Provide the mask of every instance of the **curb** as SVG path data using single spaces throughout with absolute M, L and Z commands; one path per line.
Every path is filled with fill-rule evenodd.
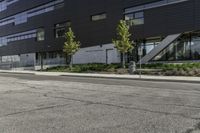
M 45 73 L 39 72 L 25 72 L 9 71 L 0 71 L 0 73 L 15 74 L 20 74 L 18 75 L 22 74 L 27 75 L 49 76 L 53 76 L 70 77 L 78 77 L 82 78 L 86 77 L 87 78 L 106 79 L 110 79 L 127 80 L 131 80 L 146 81 L 163 82 L 171 82 L 188 83 L 196 83 L 200 84 L 200 78 L 199 76 L 199 80 L 189 80 L 173 79 L 161 79 L 155 78 L 141 77 L 143 78 L 135 77 L 123 77 L 123 75 L 116 75 L 116 77 L 108 75 L 100 75 L 90 74 L 92 75 L 86 74 L 87 75 L 81 74 L 76 74 L 74 73 L 70 74 L 70 73 L 68 74 L 64 73 L 66 74 L 60 73 L 54 73 L 52 72 L 51 74 L 47 73 L 43 72 Z M 129 74 L 128 76 L 130 76 Z
M 94 78 L 99 79 L 97 78 L 101 79 L 99 78 L 104 79 L 112 79 L 127 80 L 131 80 L 146 81 L 161 82 L 170 82 L 177 83 L 175 82 L 182 83 L 195 83 L 200 84 L 200 81 L 188 80 L 177 80 L 163 79 L 158 79 L 144 78 L 133 78 L 129 77 L 131 78 L 127 77 L 111 77 L 97 76 L 83 76 L 79 75 L 81 76 L 75 75 L 61 75 L 59 76 L 66 77 L 76 77 L 85 78 L 83 77 L 90 78 Z
M 18 74 L 31 75 L 35 75 L 35 73 L 31 72 L 4 72 L 0 71 L 0 73 L 13 74 Z

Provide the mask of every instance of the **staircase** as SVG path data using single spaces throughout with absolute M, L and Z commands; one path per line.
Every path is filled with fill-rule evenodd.
M 164 39 L 163 39 L 161 43 L 157 46 L 149 53 L 142 58 L 141 61 L 142 64 L 146 64 L 147 63 L 153 58 L 157 55 L 164 49 L 172 43 L 179 37 L 180 37 L 181 33 L 177 34 L 169 35 Z

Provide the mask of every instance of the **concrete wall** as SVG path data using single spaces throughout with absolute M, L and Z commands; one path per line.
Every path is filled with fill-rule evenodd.
M 5 62 L 16 62 L 20 61 L 20 56 L 18 55 L 13 55 L 11 56 L 3 56 L 1 57 L 1 61 L 0 62 L 4 63 Z
M 36 58 L 36 54 L 34 53 L 30 53 L 28 54 L 21 54 L 20 57 L 20 61 L 23 67 L 24 66 L 33 66 L 35 63 Z
M 85 48 L 81 48 L 73 57 L 73 64 L 80 64 L 99 63 L 105 63 L 109 64 L 114 63 L 120 63 L 120 54 L 114 46 L 113 44 L 106 44 L 104 45 L 94 46 Z M 30 54 L 25 54 L 9 56 L 3 56 L 2 59 L 4 59 L 4 62 L 11 63 L 6 66 L 9 68 L 11 67 L 13 68 L 17 68 L 21 70 L 24 70 L 24 68 L 29 67 L 31 68 L 29 69 L 34 69 L 34 65 L 36 70 L 37 70 L 41 68 L 41 64 L 40 63 L 36 63 L 36 54 L 34 53 L 28 53 Z M 56 66 L 65 65 L 65 58 L 64 58 L 56 57 L 58 58 L 48 59 L 44 59 L 43 61 L 44 69 L 47 68 Z M 12 64 L 9 59 L 13 59 L 14 57 L 16 58 L 14 62 L 13 61 L 14 65 Z
M 114 63 L 119 63 L 120 61 L 120 55 L 118 51 L 115 49 L 113 44 L 105 44 L 105 45 L 89 47 L 85 48 L 81 48 L 73 57 L 73 63 L 75 64 L 79 64 L 96 63 L 105 63 L 109 64 Z

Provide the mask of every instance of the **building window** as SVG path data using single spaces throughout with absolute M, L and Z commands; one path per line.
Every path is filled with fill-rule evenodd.
M 196 60 L 200 60 L 200 33 L 196 32 L 198 33 L 192 33 L 191 37 L 188 36 L 188 34 L 183 35 L 183 36 L 176 41 L 171 44 L 166 48 L 163 50 L 156 56 L 151 60 L 154 61 L 175 61 Z
M 20 0 L 3 0 L 5 1 L 1 1 L 0 4 L 0 12 L 5 11 L 9 5 L 10 5 L 19 1 Z
M 45 39 L 45 33 L 44 29 L 39 29 L 37 32 L 37 41 L 44 41 Z
M 58 38 L 66 36 L 65 35 L 66 30 L 71 26 L 71 22 L 69 20 L 68 22 L 60 23 L 56 24 L 55 27 L 55 38 Z
M 16 25 L 20 24 L 25 23 L 27 22 L 29 18 L 43 14 L 59 9 L 63 7 L 64 7 L 64 0 L 55 0 L 53 1 L 48 3 L 34 8 L 29 10 L 27 10 L 18 14 L 11 16 L 8 17 L 3 19 L 0 19 L 0 26 L 2 26 L 13 23 Z M 13 0 L 9 1 L 7 0 L 8 4 L 10 2 L 19 1 L 17 0 Z M 1 6 L 1 2 L 0 1 L 0 5 Z M 0 10 L 2 8 L 0 7 Z M 3 8 L 4 8 L 6 7 L 2 7 Z
M 15 16 L 15 25 L 22 24 L 22 23 L 26 23 L 27 21 L 28 16 L 27 15 L 26 13 L 22 13 Z
M 200 35 L 198 36 L 196 36 L 192 37 L 191 46 L 191 55 L 193 60 L 200 60 Z
M 63 3 L 55 5 L 55 9 L 59 9 L 64 7 L 64 5 L 66 4 Z
M 137 52 L 139 53 L 140 50 L 142 50 L 142 57 L 143 57 L 148 54 L 156 47 L 160 44 L 161 40 L 161 38 L 160 37 L 157 37 L 153 38 L 148 38 L 142 41 L 143 42 L 138 42 L 137 45 L 137 49 L 138 47 Z
M 53 59 L 57 58 L 57 52 L 49 52 L 48 55 L 48 59 Z
M 131 24 L 136 25 L 140 25 L 144 24 L 144 12 L 135 12 L 131 13 L 125 14 L 125 20 L 130 22 Z
M 128 8 L 125 9 L 125 13 L 127 13 L 125 14 L 134 12 L 143 11 L 149 9 L 160 7 L 164 6 L 178 3 L 187 1 L 189 0 L 162 0 L 154 2 L 141 5 Z
M 92 21 L 97 21 L 106 19 L 107 18 L 107 14 L 105 13 L 100 13 L 102 14 L 92 15 L 91 18 Z
M 26 40 L 27 39 L 36 38 L 37 34 L 37 29 L 32 30 L 28 31 L 27 31 L 14 34 L 13 34 L 6 36 L 1 36 L 0 39 L 0 47 L 8 44 L 9 43 L 17 41 Z

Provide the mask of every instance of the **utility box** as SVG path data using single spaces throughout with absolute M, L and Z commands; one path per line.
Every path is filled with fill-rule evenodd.
M 132 60 L 129 64 L 129 72 L 130 74 L 134 74 L 134 73 L 136 70 L 136 63 L 133 61 Z

